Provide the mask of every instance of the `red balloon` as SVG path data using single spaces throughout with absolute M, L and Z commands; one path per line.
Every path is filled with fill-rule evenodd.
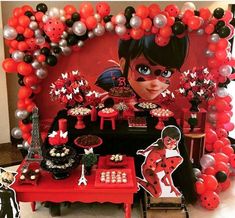
M 228 40 L 224 38 L 222 38 L 218 41 L 217 45 L 218 49 L 226 49 L 228 45 Z
M 160 5 L 153 3 L 155 4 L 152 4 L 148 7 L 149 11 L 149 17 L 153 19 L 155 16 L 161 12 L 161 10 L 159 6 Z
M 13 73 L 17 72 L 17 69 L 18 63 L 16 62 L 11 58 L 7 58 L 2 62 L 2 66 L 5 72 L 6 71 L 8 73 Z
M 231 154 L 229 158 L 229 162 L 234 169 L 235 167 L 235 154 Z
M 25 76 L 23 80 L 25 85 L 29 87 L 33 86 L 37 84 L 39 80 L 37 76 L 33 74 L 32 74 L 28 76 Z
M 36 20 L 40 22 L 42 21 L 42 17 L 44 16 L 44 13 L 39 11 L 39 13 L 38 11 L 35 15 Z M 39 23 L 39 25 L 40 25 L 40 24 Z
M 233 149 L 230 145 L 227 145 L 221 148 L 221 152 L 222 152 L 227 155 L 230 156 L 232 154 L 234 154 L 234 150 Z
M 36 105 L 35 103 L 30 103 L 32 104 L 28 105 L 26 109 L 28 112 L 32 112 L 34 108 Z
M 45 62 L 46 58 L 46 56 L 42 54 L 41 54 L 37 56 L 37 60 L 40 62 Z
M 172 26 L 174 24 L 175 20 L 175 18 L 173 17 L 169 17 L 168 15 L 167 20 L 167 24 L 168 26 Z
M 208 24 L 205 28 L 205 32 L 209 35 L 214 32 L 214 28 L 215 28 L 213 24 Z
M 229 159 L 229 158 L 226 154 L 219 152 L 221 153 L 217 153 L 214 155 L 215 163 L 224 162 L 224 163 L 228 163 Z
M 24 27 L 28 27 L 30 22 L 30 18 L 29 17 L 25 15 L 21 15 L 18 19 L 19 24 Z
M 221 112 L 223 113 L 218 113 L 217 118 L 218 118 L 218 122 L 224 124 L 224 123 L 228 123 L 229 122 L 231 118 L 229 114 L 226 112 Z
M 18 43 L 18 48 L 20 51 L 24 51 L 28 50 L 28 44 L 24 41 L 22 41 Z
M 213 143 L 217 140 L 217 136 L 216 132 L 211 129 L 208 129 L 206 132 L 206 143 Z
M 120 36 L 119 35 L 120 39 L 124 40 L 128 40 L 132 37 L 130 35 L 130 31 L 128 28 L 126 32 L 124 35 Z
M 22 75 L 27 76 L 31 74 L 33 70 L 32 66 L 31 65 L 24 62 L 22 62 L 18 64 L 17 69 L 18 73 L 20 73 Z
M 229 122 L 225 124 L 224 123 L 224 128 L 229 132 L 234 130 L 234 123 L 230 122 Z
M 231 182 L 229 178 L 226 179 L 228 180 L 224 181 L 226 182 L 220 183 L 222 190 L 223 191 L 224 191 L 230 187 Z
M 142 23 L 141 28 L 145 30 L 146 31 L 150 31 L 152 26 L 152 22 L 150 18 L 146 18 L 142 20 Z
M 165 11 L 168 12 L 169 16 L 176 17 L 178 16 L 180 11 L 178 7 L 174 4 L 173 4 L 166 6 Z
M 20 17 L 18 16 L 23 15 L 24 12 L 22 8 L 17 8 L 19 7 L 15 8 L 13 11 L 13 15 L 16 17 Z
M 187 23 L 189 18 L 194 17 L 194 12 L 190 10 L 186 10 L 183 16 L 183 21 L 186 25 Z
M 148 7 L 147 7 L 144 5 L 139 5 L 136 9 L 136 15 L 143 19 L 148 17 L 149 13 L 149 11 Z
M 32 124 L 22 124 L 19 126 L 23 133 L 29 133 L 32 129 Z
M 102 17 L 104 17 L 108 15 L 109 15 L 110 11 L 110 7 L 107 3 L 103 2 L 100 2 L 96 4 L 96 10 L 98 14 Z
M 202 194 L 206 191 L 206 189 L 204 183 L 201 181 L 196 181 L 195 186 L 197 194 L 201 195 Z
M 64 12 L 65 10 L 66 14 L 72 15 L 75 11 L 76 13 L 76 8 L 72 5 L 67 5 L 64 7 Z
M 36 43 L 35 38 L 29 38 L 31 39 L 27 39 L 26 42 L 28 46 L 28 50 L 30 51 L 34 51 L 38 49 L 39 47 Z
M 217 52 L 216 50 L 215 56 L 219 61 L 223 61 L 227 58 L 228 52 L 225 50 L 218 50 Z
M 219 65 L 220 64 L 216 58 L 209 58 L 208 61 L 208 67 L 211 68 L 217 68 Z
M 133 39 L 138 40 L 142 38 L 144 34 L 144 30 L 140 28 L 136 29 L 131 29 L 130 34 Z
M 230 173 L 230 170 L 227 164 L 223 162 L 216 162 L 214 166 L 214 167 L 217 173 L 219 171 L 224 171 L 228 177 Z
M 25 27 L 17 25 L 19 26 L 16 27 L 16 31 L 20 34 L 23 34 L 24 30 L 25 32 Z
M 226 130 L 222 128 L 218 128 L 217 130 L 216 128 L 216 133 L 219 139 L 220 138 L 227 137 L 228 134 Z
M 81 5 L 80 3 L 79 11 L 82 18 L 86 18 L 90 16 L 93 16 L 94 15 L 94 11 L 93 7 L 91 3 L 82 3 Z
M 18 24 L 18 19 L 14 17 L 10 18 L 8 21 L 8 25 L 14 27 L 16 27 Z
M 206 190 L 208 190 L 212 191 L 216 190 L 216 189 L 218 185 L 218 183 L 216 179 L 213 175 L 207 175 L 204 180 L 204 182 Z
M 213 144 L 207 143 L 205 145 L 206 151 L 210 152 L 213 151 Z
M 215 152 L 219 152 L 220 150 L 224 145 L 223 141 L 219 140 L 215 141 L 215 142 L 213 146 Z
M 26 132 L 22 134 L 22 138 L 25 140 L 29 140 L 27 139 L 32 135 L 30 133 Z
M 221 142 L 222 140 L 225 146 L 230 146 L 231 144 L 230 140 L 226 137 L 224 137 L 220 138 Z
M 24 5 L 23 4 L 22 9 L 24 13 L 27 11 L 33 12 L 33 8 L 29 5 Z
M 209 9 L 207 8 L 201 8 L 199 9 L 200 15 L 201 18 L 202 16 L 203 20 L 207 20 L 210 19 L 212 14 L 211 13 Z
M 212 210 L 218 207 L 219 203 L 220 203 L 220 199 L 218 195 L 219 194 L 214 193 L 216 192 L 210 191 L 205 192 L 203 195 L 200 196 L 200 202 L 202 206 L 203 207 L 207 209 Z
M 224 111 L 229 110 L 229 106 L 227 102 L 225 100 L 221 99 L 217 99 L 217 102 L 216 100 L 215 104 L 217 111 L 222 111 L 220 112 Z
M 172 32 L 172 30 L 170 26 L 166 26 L 162 28 L 161 27 L 159 33 L 162 37 L 167 38 L 169 38 L 171 36 Z
M 163 47 L 167 45 L 169 43 L 170 39 L 170 37 L 166 38 L 168 37 L 163 37 L 160 35 L 156 35 L 155 38 L 155 43 L 159 46 Z
M 31 88 L 24 86 L 22 88 L 21 86 L 18 92 L 18 97 L 19 99 L 23 99 L 27 98 L 31 96 L 32 92 Z
M 210 167 L 206 168 L 203 172 L 207 175 L 213 175 L 214 176 L 216 172 L 214 168 L 215 167 Z
M 86 25 L 89 30 L 94 29 L 97 25 L 97 21 L 95 17 L 93 16 L 89 16 L 86 20 Z
M 34 30 L 33 32 L 30 28 L 26 28 L 23 34 L 25 38 L 30 38 L 34 36 Z

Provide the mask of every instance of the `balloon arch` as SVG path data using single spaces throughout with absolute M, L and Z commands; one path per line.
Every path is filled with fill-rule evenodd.
M 1 65 L 6 73 L 18 73 L 20 87 L 18 93 L 17 109 L 15 115 L 19 122 L 19 127 L 15 127 L 11 132 L 14 137 L 23 139 L 25 144 L 31 140 L 31 126 L 30 114 L 35 105 L 34 98 L 41 90 L 41 84 L 48 75 L 47 66 L 55 66 L 60 55 L 69 55 L 73 51 L 78 51 L 92 38 L 101 36 L 107 32 L 116 33 L 121 39 L 126 40 L 132 39 L 139 40 L 145 35 L 155 34 L 155 43 L 159 46 L 164 46 L 168 44 L 171 36 L 182 37 L 189 32 L 195 31 L 199 35 L 208 35 L 208 47 L 205 53 L 208 65 L 208 70 L 216 82 L 217 88 L 214 98 L 208 101 L 208 118 L 206 132 L 206 150 L 211 153 L 203 156 L 200 162 L 202 166 L 202 172 L 195 168 L 195 174 L 198 179 L 196 183 L 196 191 L 201 197 L 201 205 L 209 209 L 215 209 L 219 203 L 218 193 L 228 188 L 230 184 L 229 176 L 235 173 L 235 157 L 234 150 L 227 137 L 228 132 L 234 130 L 234 124 L 230 122 L 232 114 L 231 98 L 226 89 L 229 82 L 235 78 L 235 60 L 231 58 L 231 45 L 229 41 L 234 35 L 235 20 L 231 12 L 218 7 L 212 12 L 207 8 L 201 8 L 197 10 L 194 3 L 186 2 L 180 10 L 175 4 L 170 4 L 162 10 L 159 5 L 154 3 L 149 6 L 140 5 L 135 8 L 131 6 L 126 7 L 125 11 L 114 16 L 110 15 L 110 6 L 106 3 L 101 2 L 96 4 L 95 10 L 90 3 L 82 3 L 77 10 L 73 5 L 66 5 L 62 10 L 55 7 L 48 9 L 47 5 L 43 3 L 38 4 L 34 10 L 29 4 L 15 9 L 3 31 L 5 42 L 9 48 L 10 58 L 6 58 Z M 47 132 L 42 132 L 42 137 L 46 138 Z

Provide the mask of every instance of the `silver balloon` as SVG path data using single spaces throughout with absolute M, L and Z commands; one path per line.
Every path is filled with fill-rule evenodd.
M 215 161 L 214 157 L 208 154 L 204 154 L 201 158 L 200 160 L 200 164 L 203 170 L 204 169 L 205 169 L 214 165 Z
M 126 33 L 126 29 L 125 25 L 118 25 L 115 27 L 115 31 L 117 35 L 121 36 L 125 34 Z
M 68 33 L 66 31 L 63 31 L 61 38 L 65 39 L 66 37 L 67 39 Z
M 62 47 L 63 47 L 67 46 L 67 41 L 65 39 L 61 39 L 59 42 L 59 46 Z
M 213 33 L 215 34 L 210 35 L 208 39 L 208 42 L 211 43 L 217 43 L 218 42 L 220 38 L 218 34 L 217 33 Z
M 193 168 L 193 172 L 196 177 L 199 177 L 201 175 L 201 171 L 197 168 Z
M 54 7 L 52 8 L 50 8 L 48 12 L 48 16 L 51 18 L 56 18 L 60 17 L 60 10 L 58 8 Z
M 36 60 L 34 60 L 31 64 L 34 69 L 38 69 L 41 68 L 41 64 Z
M 81 36 L 85 34 L 87 30 L 86 26 L 83 22 L 79 21 L 78 21 L 74 23 L 72 27 L 72 29 L 74 33 L 75 34 L 79 36 Z
M 45 23 L 49 20 L 49 16 L 45 15 L 43 15 L 42 19 L 43 23 Z
M 204 33 L 204 29 L 198 29 L 197 31 L 197 35 L 203 35 Z
M 28 114 L 29 113 L 25 110 L 21 110 L 17 109 L 15 111 L 15 117 L 18 119 L 23 119 L 27 118 Z
M 123 14 L 119 14 L 115 16 L 115 23 L 118 25 L 124 25 L 126 22 L 126 18 Z
M 25 139 L 22 143 L 24 149 L 29 149 L 30 145 Z
M 21 139 L 22 137 L 22 132 L 19 127 L 14 127 L 11 131 L 12 138 L 13 137 L 17 139 Z
M 92 39 L 93 37 L 94 39 L 95 35 L 92 31 L 89 31 L 88 34 L 88 38 Z
M 40 29 L 36 29 L 34 32 L 35 37 L 42 37 L 42 34 Z
M 205 52 L 205 56 L 208 57 L 213 57 L 214 56 L 214 52 L 209 50 L 208 48 Z
M 31 21 L 35 21 L 36 20 L 35 16 L 31 16 L 30 19 Z
M 17 62 L 23 61 L 23 59 L 25 55 L 25 53 L 21 51 L 15 50 L 12 54 L 12 59 L 16 61 Z
M 38 37 L 37 36 L 35 41 L 37 45 L 43 45 L 45 42 L 45 38 L 42 36 Z
M 94 17 L 97 21 L 99 23 L 101 21 L 101 17 L 97 12 L 96 14 L 95 12 Z
M 52 42 L 50 43 L 51 47 L 55 47 L 58 46 L 58 43 Z
M 183 13 L 187 10 L 195 11 L 196 9 L 196 5 L 195 7 L 194 3 L 190 2 L 185 2 L 187 3 L 184 3 L 182 8 L 181 9 L 181 13 Z
M 232 67 L 228 65 L 222 65 L 219 69 L 219 74 L 226 77 L 230 76 L 232 72 Z
M 39 29 L 38 28 L 38 23 L 35 21 L 31 21 L 29 25 L 29 28 L 33 30 Z
M 103 25 L 102 24 L 98 24 L 94 30 L 93 31 L 96 36 L 101 36 L 105 33 L 105 29 Z
M 38 69 L 37 69 L 35 73 L 38 78 L 43 79 L 47 77 L 48 73 L 46 69 L 42 68 Z
M 71 54 L 72 51 L 71 48 L 66 46 L 67 47 L 61 47 L 63 55 L 67 56 Z
M 4 38 L 8 40 L 12 40 L 16 38 L 18 34 L 16 30 L 14 30 L 16 29 L 10 26 L 6 25 L 5 25 L 3 30 L 3 34 Z
M 105 28 L 108 32 L 112 32 L 114 30 L 114 26 L 112 22 L 108 22 L 105 24 Z
M 226 88 L 222 87 L 223 88 L 217 88 L 217 95 L 220 97 L 226 97 L 228 94 L 228 92 Z
M 133 16 L 130 20 L 130 26 L 133 28 L 139 28 L 140 27 L 142 23 L 142 19 L 138 16 Z
M 77 44 L 78 47 L 83 47 L 84 45 L 84 41 L 80 40 L 79 40 Z
M 63 23 L 64 22 L 66 21 L 66 18 L 63 16 L 61 16 L 60 19 Z
M 160 28 L 164 27 L 167 23 L 167 19 L 165 15 L 159 14 L 155 16 L 153 22 L 154 26 L 158 28 Z
M 40 51 L 41 50 L 38 50 L 34 51 L 33 55 L 34 53 L 34 56 L 37 56 L 41 54 Z

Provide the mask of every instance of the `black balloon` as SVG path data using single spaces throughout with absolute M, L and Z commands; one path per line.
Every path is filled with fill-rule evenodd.
M 48 56 L 50 53 L 50 49 L 46 47 L 42 47 L 44 48 L 41 48 L 40 53 L 46 55 L 44 56 Z
M 55 54 L 59 54 L 61 52 L 61 48 L 57 46 L 55 47 L 53 47 L 53 51 Z
M 65 22 L 66 26 L 71 27 L 73 26 L 74 21 L 71 19 L 67 19 Z
M 218 32 L 218 33 L 220 37 L 221 38 L 225 38 L 229 36 L 231 31 L 230 32 L 230 28 L 226 26 L 224 26 L 220 28 Z
M 71 17 L 73 21 L 79 21 L 80 19 L 81 18 L 79 13 L 75 12 L 71 15 L 73 16 Z
M 50 43 L 51 41 L 49 36 L 45 35 L 44 37 L 46 41 L 46 42 Z
M 17 41 L 24 41 L 25 39 L 26 38 L 22 35 L 24 34 L 18 34 L 16 38 Z
M 224 9 L 220 8 L 216 8 L 213 13 L 213 16 L 218 19 L 221 19 L 224 15 Z
M 109 16 L 105 16 L 103 19 L 105 23 L 110 22 L 113 15 L 107 15 Z
M 78 37 L 74 34 L 69 34 L 67 38 L 66 38 L 68 45 L 75 45 L 78 41 Z
M 185 29 L 185 27 L 184 23 L 180 21 L 176 21 L 172 26 L 172 32 L 176 35 L 184 33 Z
M 226 173 L 223 171 L 218 171 L 215 175 L 216 178 L 219 183 L 222 183 L 226 181 L 227 177 Z
M 32 15 L 33 17 L 33 13 L 31 11 L 27 11 L 23 14 L 30 18 Z
M 194 12 L 195 17 L 196 16 L 200 16 L 200 12 L 196 10 Z
M 218 32 L 224 25 L 225 27 L 225 22 L 223 20 L 219 20 L 216 24 L 215 26 L 215 30 Z
M 230 22 L 230 23 L 234 28 L 235 26 L 235 18 L 233 18 Z
M 131 29 L 132 28 L 129 22 L 128 21 L 125 25 L 127 29 Z
M 33 57 L 30 55 L 25 55 L 23 60 L 25 61 L 23 62 L 30 63 L 33 61 Z
M 18 80 L 18 84 L 21 86 L 25 86 L 23 79 L 24 78 L 19 78 Z
M 84 40 L 88 39 L 88 32 L 87 30 L 85 34 L 81 36 L 77 36 L 77 39 L 80 40 L 84 41 Z
M 48 55 L 46 59 L 47 64 L 51 66 L 55 66 L 57 63 L 57 58 L 53 55 Z
M 133 13 L 135 13 L 135 9 L 131 6 L 128 6 L 125 10 L 124 14 L 127 19 L 131 19 Z
M 48 10 L 47 5 L 43 3 L 41 3 L 37 5 L 36 8 L 37 11 L 40 11 L 44 13 Z
M 17 73 L 18 78 L 23 79 L 25 77 L 21 74 Z

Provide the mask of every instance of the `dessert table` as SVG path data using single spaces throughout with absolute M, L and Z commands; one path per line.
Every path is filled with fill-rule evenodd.
M 96 174 L 96 170 L 93 170 L 91 175 L 86 177 L 88 181 L 87 186 L 78 186 L 78 181 L 80 177 L 81 173 L 81 168 L 79 167 L 73 171 L 69 177 L 65 179 L 61 180 L 54 180 L 51 174 L 45 171 L 41 171 L 41 176 L 38 182 L 38 186 L 26 185 L 21 185 L 19 179 L 19 173 L 16 178 L 16 182 L 14 183 L 12 187 L 16 192 L 17 200 L 20 202 L 31 202 L 31 206 L 33 211 L 35 211 L 36 202 L 41 202 L 48 201 L 57 203 L 66 201 L 71 202 L 75 202 L 77 201 L 86 203 L 99 202 L 101 203 L 108 202 L 119 204 L 122 203 L 124 204 L 125 218 L 131 218 L 131 206 L 133 202 L 133 196 L 137 191 L 136 174 L 135 176 L 134 159 L 131 157 L 127 157 L 127 162 L 128 164 L 126 168 L 130 169 L 132 174 L 132 181 L 133 185 L 127 188 L 123 187 L 114 188 L 116 187 L 96 187 L 95 182 Z M 104 159 L 100 158 L 99 163 L 99 168 L 105 169 L 105 163 Z M 20 172 L 23 165 L 22 163 L 17 171 Z

